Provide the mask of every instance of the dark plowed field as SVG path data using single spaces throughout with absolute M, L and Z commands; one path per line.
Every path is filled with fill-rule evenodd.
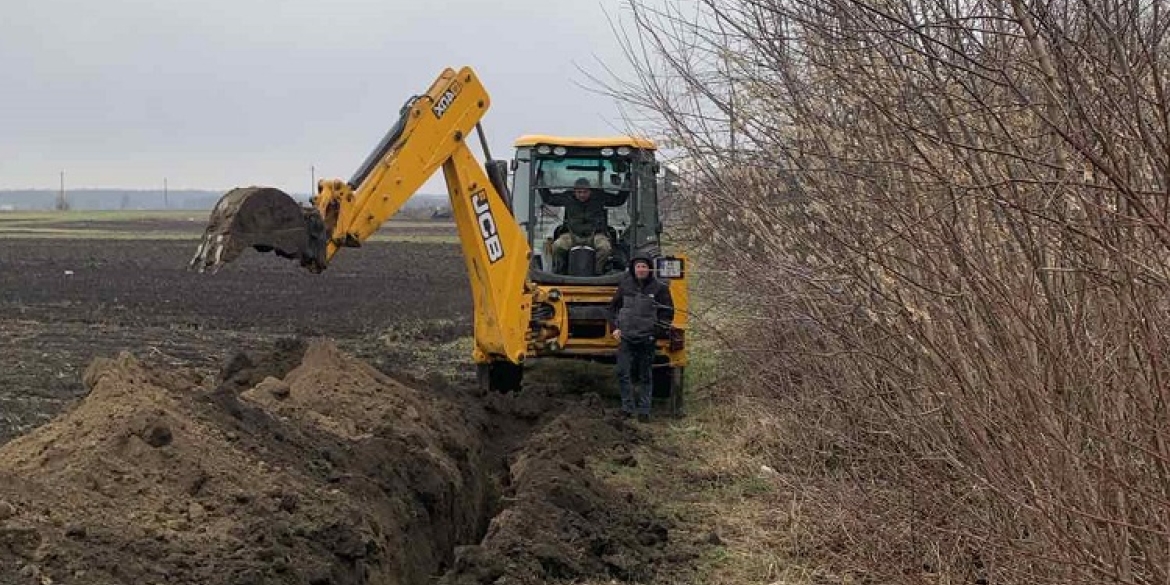
M 0 583 L 115 585 L 139 583 L 378 585 L 391 584 L 480 585 L 603 582 L 687 582 L 698 549 L 642 496 L 609 484 L 593 472 L 594 461 L 608 468 L 637 465 L 630 450 L 650 443 L 647 429 L 628 423 L 599 395 L 614 386 L 610 369 L 567 375 L 533 366 L 520 393 L 479 393 L 470 359 L 471 298 L 458 245 L 378 242 L 340 254 L 326 272 L 315 276 L 273 256 L 250 252 L 215 275 L 185 270 L 196 241 L 93 238 L 0 239 Z
M 185 271 L 196 240 L 7 239 L 0 241 L 0 359 L 0 443 L 48 419 L 83 392 L 79 374 L 92 359 L 126 350 L 171 364 L 215 371 L 230 352 L 253 346 L 261 347 L 284 335 L 329 336 L 358 355 L 368 340 L 396 325 L 441 320 L 455 323 L 453 334 L 470 334 L 470 292 L 458 245 L 376 242 L 357 250 L 344 250 L 325 273 L 315 276 L 278 257 L 251 252 L 214 275 Z

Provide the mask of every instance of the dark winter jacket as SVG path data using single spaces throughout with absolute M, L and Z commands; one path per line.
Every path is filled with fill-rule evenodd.
M 590 198 L 584 202 L 580 201 L 570 192 L 552 194 L 548 189 L 540 189 L 539 192 L 543 202 L 547 205 L 564 207 L 564 224 L 571 233 L 579 237 L 587 237 L 599 233 L 606 233 L 607 224 L 607 208 L 623 204 L 628 196 L 628 191 L 617 194 L 601 193 L 594 191 Z
M 640 282 L 633 274 L 633 260 L 631 260 L 629 271 L 621 279 L 609 306 L 609 318 L 611 327 L 621 330 L 623 339 L 635 342 L 666 338 L 673 318 L 674 307 L 668 284 L 657 279 L 652 274 Z

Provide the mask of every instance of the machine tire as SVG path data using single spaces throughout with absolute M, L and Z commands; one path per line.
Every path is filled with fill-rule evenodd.
M 684 415 L 685 367 L 675 367 L 665 366 L 653 369 L 653 385 L 652 392 L 654 397 L 666 399 L 667 413 L 673 417 L 680 417 Z
M 484 392 L 508 393 L 520 390 L 523 378 L 523 367 L 506 361 L 496 361 L 477 365 L 477 379 L 480 390 Z

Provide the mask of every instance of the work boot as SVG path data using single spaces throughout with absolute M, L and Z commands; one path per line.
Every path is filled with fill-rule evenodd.
M 638 414 L 637 417 L 638 422 L 644 423 L 648 423 L 650 419 L 650 418 L 649 414 Z

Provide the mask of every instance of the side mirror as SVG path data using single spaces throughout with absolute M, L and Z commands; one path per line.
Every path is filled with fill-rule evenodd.
M 519 164 L 517 159 L 511 159 L 509 165 L 510 170 L 514 172 L 515 171 L 517 170 Z

